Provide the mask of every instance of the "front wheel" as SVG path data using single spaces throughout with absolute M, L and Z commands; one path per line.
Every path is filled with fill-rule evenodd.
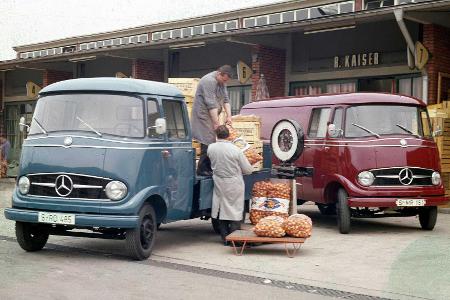
M 351 224 L 351 213 L 350 208 L 348 205 L 348 195 L 344 188 L 342 188 L 338 190 L 338 200 L 336 212 L 337 212 L 337 223 L 339 231 L 342 234 L 346 234 L 350 232 Z
M 16 237 L 20 247 L 26 251 L 30 252 L 39 251 L 44 247 L 47 242 L 49 236 L 49 232 L 48 228 L 43 225 L 31 223 L 20 222 L 16 222 L 15 229 Z
M 151 254 L 155 240 L 157 228 L 156 215 L 154 209 L 151 205 L 145 204 L 141 209 L 139 213 L 139 220 L 138 227 L 131 229 L 126 230 L 126 246 L 129 256 L 136 260 L 143 260 L 148 258 Z
M 436 206 L 433 206 L 429 207 L 425 207 L 420 209 L 419 214 L 419 218 L 420 224 L 423 230 L 433 230 L 435 226 L 437 219 L 437 208 Z

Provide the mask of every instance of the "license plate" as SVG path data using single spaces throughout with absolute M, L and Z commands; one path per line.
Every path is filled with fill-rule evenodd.
M 38 215 L 38 222 L 43 223 L 60 224 L 64 224 L 75 225 L 75 215 L 73 214 L 52 213 L 47 212 L 39 212 Z
M 396 201 L 396 205 L 400 207 L 409 206 L 425 206 L 426 202 L 426 200 L 424 199 L 397 199 Z

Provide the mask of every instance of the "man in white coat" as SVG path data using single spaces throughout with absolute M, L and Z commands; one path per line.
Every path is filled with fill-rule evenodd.
M 226 246 L 225 237 L 233 231 L 240 229 L 240 224 L 243 217 L 244 207 L 244 199 L 245 187 L 243 178 L 243 174 L 251 174 L 253 169 L 249 162 L 241 150 L 231 142 L 226 140 L 229 135 L 229 131 L 227 127 L 223 125 L 216 128 L 217 142 L 212 144 L 208 147 L 207 154 L 211 161 L 211 165 L 213 172 L 214 187 L 211 217 L 219 219 L 219 228 L 222 239 Z

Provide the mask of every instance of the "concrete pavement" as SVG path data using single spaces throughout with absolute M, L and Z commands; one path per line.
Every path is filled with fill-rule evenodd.
M 356 299 L 362 295 L 401 299 L 423 298 L 430 299 L 449 299 L 450 292 L 450 214 L 439 214 L 435 231 L 422 231 L 417 218 L 358 219 L 353 222 L 352 233 L 343 236 L 337 232 L 334 217 L 322 217 L 314 205 L 301 205 L 298 211 L 312 217 L 314 227 L 312 237 L 305 242 L 296 258 L 287 258 L 282 245 L 267 245 L 246 249 L 244 256 L 239 257 L 232 254 L 232 249 L 221 245 L 218 237 L 213 233 L 209 222 L 198 220 L 182 221 L 170 224 L 163 224 L 159 232 L 152 257 L 145 263 L 152 264 L 160 263 L 162 267 L 173 266 L 191 267 L 196 276 L 203 276 L 206 271 L 212 282 L 225 275 L 234 277 L 246 276 L 249 285 L 253 284 L 251 280 L 268 279 L 297 287 L 311 286 L 312 291 L 307 292 L 313 297 L 315 287 L 320 295 L 326 295 L 325 289 L 330 289 L 333 297 L 344 297 L 345 292 L 354 293 L 350 298 Z M 0 245 L 7 245 L 7 256 L 12 260 L 44 257 L 57 259 L 67 253 L 70 259 L 73 255 L 82 261 L 85 256 L 90 262 L 107 260 L 107 264 L 117 260 L 128 268 L 137 268 L 136 264 L 121 258 L 125 250 L 123 242 L 119 241 L 64 237 L 50 237 L 49 246 L 44 251 L 32 254 L 23 252 L 14 241 L 13 223 L 4 219 L 3 208 L 10 205 L 11 186 L 0 182 Z

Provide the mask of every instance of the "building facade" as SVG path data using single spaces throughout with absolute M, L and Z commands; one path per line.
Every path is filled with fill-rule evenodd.
M 23 116 L 30 122 L 36 102 L 36 92 L 42 87 L 61 80 L 85 77 L 122 76 L 167 82 L 170 77 L 200 77 L 224 64 L 236 65 L 240 61 L 251 67 L 249 80 L 233 79 L 229 86 L 233 112 L 237 113 L 242 106 L 255 98 L 258 83 L 263 73 L 271 97 L 366 91 L 397 93 L 413 96 L 431 104 L 450 99 L 450 0 L 429 1 L 425 0 L 364 0 L 334 1 L 304 0 L 285 2 L 196 18 L 163 23 L 86 36 L 74 37 L 43 43 L 14 47 L 18 58 L 0 63 L 0 134 L 7 137 L 13 147 L 9 157 L 10 174 L 14 175 L 14 168 L 18 163 L 23 136 L 18 129 L 19 118 Z

